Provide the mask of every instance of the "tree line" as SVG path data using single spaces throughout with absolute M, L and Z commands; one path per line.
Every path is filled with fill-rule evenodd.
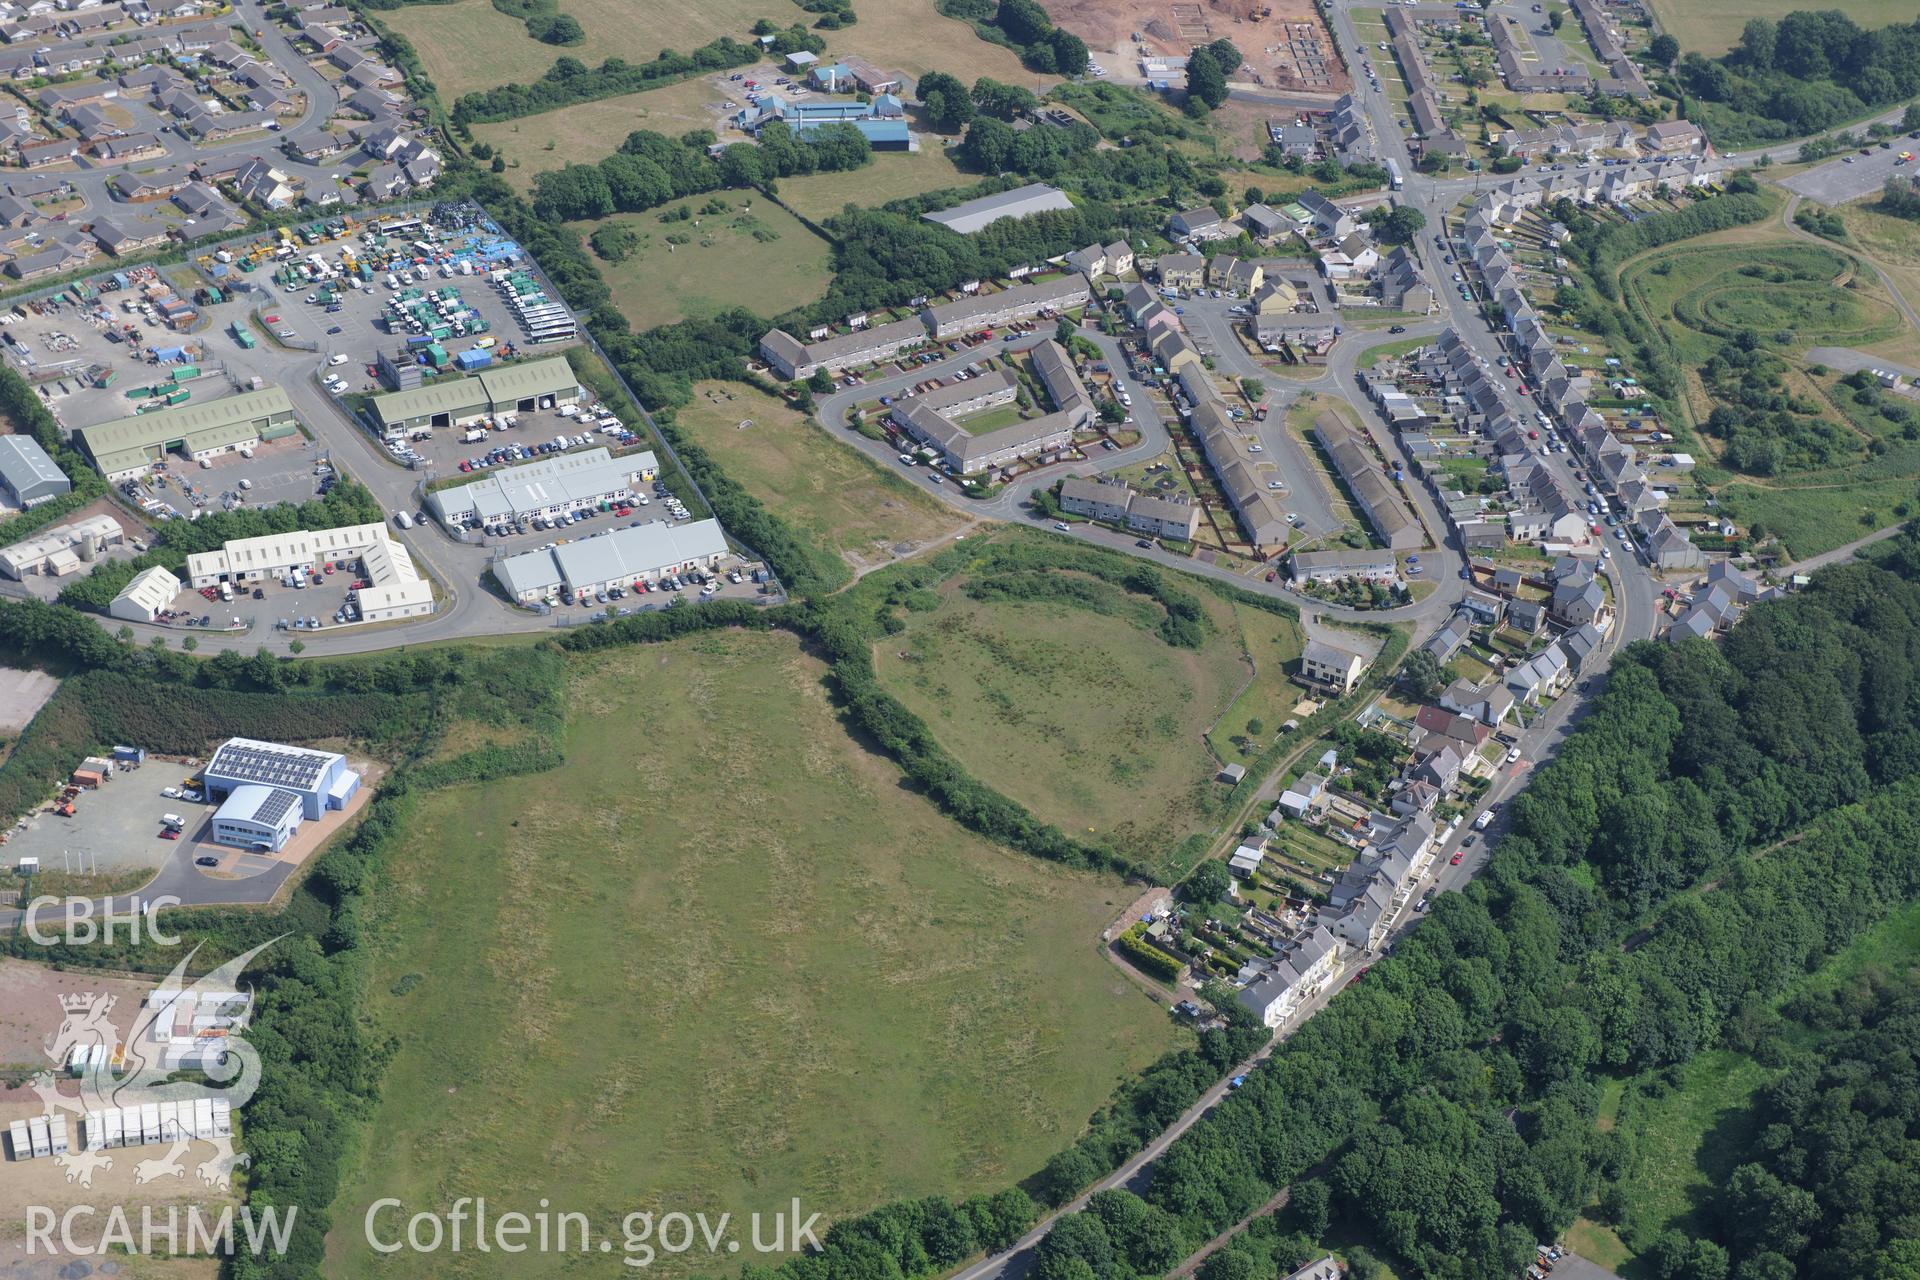
M 724 189 L 761 189 L 771 192 L 777 178 L 820 172 L 841 172 L 865 166 L 872 156 L 867 138 L 851 123 L 832 123 L 796 133 L 782 120 L 763 126 L 757 143 L 734 143 L 711 157 L 706 149 L 713 137 L 701 132 L 677 141 L 645 129 L 631 132 L 616 152 L 595 164 L 577 163 L 536 175 L 533 191 L 533 210 L 545 220 L 566 221 L 600 218 L 618 212 L 643 212 L 683 196 Z
M 937 8 L 943 15 L 968 22 L 982 38 L 1017 51 L 1028 69 L 1044 74 L 1056 74 L 1069 77 L 1085 74 L 1090 60 L 1087 46 L 1080 38 L 1055 25 L 1037 0 L 937 0 Z
M 453 103 L 451 114 L 456 126 L 498 122 L 658 87 L 709 72 L 751 65 L 771 52 L 777 56 L 804 50 L 817 53 L 825 49 L 825 40 L 797 25 L 764 33 L 775 36 L 769 49 L 724 35 L 686 55 L 665 49 L 652 61 L 637 64 L 612 56 L 593 69 L 571 56 L 561 56 L 541 78 L 527 85 L 512 83 L 463 95 Z
M 1717 60 L 1692 52 L 1681 58 L 1676 78 L 1687 97 L 1683 112 L 1700 120 L 1723 146 L 1786 138 L 1823 131 L 1869 111 L 1920 96 L 1920 29 L 1905 21 L 1876 29 L 1863 27 L 1840 10 L 1790 12 L 1777 21 L 1759 16 L 1748 20 L 1736 45 Z

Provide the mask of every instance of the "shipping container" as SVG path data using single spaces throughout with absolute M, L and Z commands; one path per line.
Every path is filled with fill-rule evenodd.
M 200 374 L 199 367 L 192 365 L 182 365 L 174 369 L 171 374 L 172 382 L 179 383 L 198 378 Z
M 83 1149 L 90 1151 L 97 1151 L 105 1148 L 105 1124 L 102 1111 L 94 1110 L 86 1112 L 83 1136 Z
M 48 1119 L 50 1150 L 53 1155 L 67 1155 L 70 1151 L 70 1146 L 67 1120 L 64 1115 L 54 1115 Z
M 130 400 L 141 400 L 150 397 L 153 393 L 151 388 L 147 386 L 139 386 L 128 389 L 124 394 Z
M 179 1116 L 179 1105 L 177 1101 L 164 1101 L 159 1104 L 159 1131 L 163 1142 L 173 1142 L 182 1140 L 184 1136 Z
M 222 1137 L 231 1136 L 232 1132 L 230 1103 L 221 1099 L 216 1099 L 212 1101 L 214 1133 L 216 1137 Z
M 34 1158 L 27 1123 L 22 1120 L 13 1120 L 9 1125 L 10 1154 L 13 1160 L 20 1161 Z
M 117 1148 L 124 1145 L 123 1112 L 118 1108 L 109 1108 L 103 1113 L 104 1125 L 104 1137 L 105 1145 L 110 1148 Z
M 51 1154 L 51 1139 L 47 1118 L 43 1116 L 30 1117 L 28 1124 L 32 1154 L 38 1158 L 43 1158 Z
M 213 1101 L 209 1097 L 194 1101 L 194 1137 L 205 1140 L 215 1137 L 213 1117 Z
M 153 1144 L 161 1141 L 160 1109 L 157 1103 L 147 1103 L 140 1106 L 141 1127 L 144 1143 Z

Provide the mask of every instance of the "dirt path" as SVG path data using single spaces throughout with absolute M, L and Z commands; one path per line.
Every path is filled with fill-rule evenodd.
M 1214 1253 L 1223 1247 L 1235 1236 L 1246 1229 L 1253 1220 L 1275 1213 L 1288 1203 L 1291 1185 L 1282 1188 L 1264 1204 L 1233 1225 L 1210 1240 L 1169 1274 L 1169 1280 L 1186 1280 Z

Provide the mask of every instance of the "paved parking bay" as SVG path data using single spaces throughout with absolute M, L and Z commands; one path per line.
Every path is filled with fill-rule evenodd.
M 208 466 L 189 465 L 177 458 L 143 479 L 122 482 L 121 491 L 137 503 L 147 497 L 169 504 L 181 518 L 197 507 L 215 511 L 307 501 L 316 495 L 320 478 L 316 473 L 319 452 L 313 442 L 300 433 L 254 445 L 251 459 L 236 452 L 208 459 Z
M 185 818 L 190 832 L 200 825 L 212 809 L 160 794 L 162 787 L 176 786 L 193 772 L 192 767 L 155 760 L 137 770 L 120 770 L 98 789 L 82 791 L 75 801 L 76 812 L 71 818 L 48 812 L 44 804 L 26 816 L 8 841 L 7 858 L 38 857 L 42 869 L 111 872 L 161 867 L 179 842 L 162 839 L 162 815 L 171 813 Z
M 1793 192 L 1824 204 L 1840 204 L 1879 191 L 1889 177 L 1897 173 L 1914 177 L 1916 173 L 1915 163 L 1896 164 L 1901 151 L 1920 153 L 1920 140 L 1900 137 L 1890 140 L 1890 147 L 1873 146 L 1868 155 L 1860 155 L 1856 149 L 1783 181 L 1782 185 Z
M 462 479 L 480 479 L 497 470 L 497 466 L 479 467 L 462 474 L 462 462 L 476 463 L 493 450 L 518 444 L 531 452 L 536 446 L 566 441 L 566 449 L 528 457 L 527 461 L 558 456 L 563 452 L 579 452 L 594 447 L 625 448 L 619 435 L 602 432 L 584 416 L 567 417 L 553 410 L 514 413 L 514 426 L 486 431 L 478 441 L 466 438 L 479 432 L 478 428 L 465 430 L 447 429 L 423 433 L 409 443 L 424 460 L 418 468 L 438 478 L 459 474 Z

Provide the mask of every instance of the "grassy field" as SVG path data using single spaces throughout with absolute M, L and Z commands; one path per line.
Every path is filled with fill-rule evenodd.
M 881 67 L 915 77 L 931 70 L 946 71 L 968 85 L 985 76 L 1042 92 L 1051 87 L 1055 77 L 1038 77 L 1023 67 L 1014 51 L 980 39 L 966 23 L 939 15 L 933 0 L 887 0 L 858 10 L 859 20 L 854 26 L 826 34 L 830 56 L 859 55 Z M 615 5 L 620 0 L 602 0 Z
M 979 178 L 960 171 L 934 136 L 923 137 L 921 151 L 876 153 L 871 163 L 854 174 L 829 173 L 782 179 L 778 185 L 780 200 L 797 212 L 817 222 L 837 214 L 850 202 L 870 207 L 936 190 L 970 185 Z
M 1732 4 L 1724 0 L 1652 0 L 1652 7 L 1661 29 L 1675 37 L 1684 51 L 1713 56 L 1723 53 L 1737 41 L 1747 20 L 1757 17 L 1777 20 L 1787 14 L 1808 7 L 1799 0 L 1757 0 L 1758 8 L 1752 3 Z M 1847 15 L 1863 27 L 1878 28 L 1891 23 L 1907 23 L 1914 18 L 1912 5 L 1904 0 L 1859 0 L 1846 8 Z
M 1657 327 L 1678 365 L 1696 368 L 1719 351 L 1730 334 L 1751 328 L 1787 361 L 1786 387 L 1796 402 L 1824 405 L 1823 419 L 1846 423 L 1857 439 L 1857 453 L 1843 448 L 1815 468 L 1788 468 L 1772 476 L 1736 476 L 1716 469 L 1709 477 L 1724 510 L 1739 523 L 1779 538 L 1794 558 L 1805 558 L 1844 544 L 1899 518 L 1894 509 L 1910 501 L 1920 469 L 1920 445 L 1879 414 L 1862 409 L 1832 375 L 1813 375 L 1804 356 L 1809 346 L 1832 345 L 1866 348 L 1915 340 L 1889 297 L 1865 264 L 1838 248 L 1782 240 L 1772 223 L 1741 227 L 1648 254 L 1631 262 L 1621 273 L 1623 297 Z M 1713 405 L 1700 384 L 1691 378 L 1687 401 L 1697 422 Z M 1702 437 L 1703 463 L 1719 461 L 1720 441 Z M 1852 283 L 1836 289 L 1836 277 Z
M 1681 1069 L 1680 1084 L 1657 1099 L 1634 1095 L 1623 1102 L 1617 1125 L 1632 1147 L 1627 1176 L 1634 1191 L 1635 1213 L 1651 1234 L 1670 1226 L 1700 1232 L 1705 1226 L 1696 1217 L 1710 1188 L 1724 1186 L 1733 1168 L 1745 1160 L 1752 1141 L 1750 1105 L 1756 1093 L 1775 1073 L 1745 1055 L 1716 1050 L 1699 1054 Z
M 1303 694 L 1287 677 L 1304 648 L 1304 639 L 1296 623 L 1237 602 L 1231 606 L 1254 661 L 1254 675 L 1208 733 L 1209 746 L 1224 762 L 1248 763 L 1269 744 Z M 1256 734 L 1248 728 L 1256 722 L 1264 732 Z M 1264 653 L 1254 645 L 1265 645 Z
M 738 305 L 762 315 L 776 315 L 822 297 L 831 279 L 830 246 L 785 209 L 752 190 L 720 192 L 688 198 L 644 214 L 618 215 L 604 221 L 629 226 L 642 238 L 639 249 L 619 264 L 595 259 L 618 304 L 635 327 L 642 330 L 686 318 L 707 316 Z M 584 241 L 602 222 L 568 224 Z M 662 221 L 684 208 L 693 215 L 688 221 Z M 729 208 L 703 214 L 718 201 Z
M 1275 733 L 1293 701 L 1284 688 L 1284 667 L 1298 658 L 1302 643 L 1293 621 L 1196 592 L 1212 623 L 1212 633 L 1199 651 L 1165 645 L 1154 635 L 1159 606 L 1104 584 L 1093 584 L 1110 613 L 1052 600 L 975 600 L 964 574 L 942 584 L 938 609 L 907 615 L 908 629 L 877 646 L 876 664 L 885 685 L 928 722 L 947 749 L 986 782 L 1071 832 L 1099 832 L 1134 855 L 1151 859 L 1207 823 L 1208 807 L 1221 791 L 1204 737 L 1231 706 L 1219 729 L 1222 739 L 1244 731 L 1247 718 L 1262 718 L 1266 734 Z M 1257 677 L 1243 698 L 1250 654 Z
M 614 152 L 627 135 L 637 129 L 649 129 L 673 138 L 693 129 L 713 129 L 717 118 L 714 110 L 727 99 L 705 76 L 652 90 L 588 103 L 510 121 L 473 126 L 476 138 L 495 147 L 508 160 L 507 181 L 523 192 L 529 190 L 537 173 L 573 162 L 595 162 Z
M 1096 935 L 1137 892 L 1118 881 L 1067 872 L 970 837 L 901 785 L 896 767 L 846 736 L 822 687 L 824 669 L 788 634 L 736 632 L 595 654 L 571 681 L 568 765 L 540 777 L 424 797 L 379 894 L 367 1015 L 395 1047 L 371 1127 L 373 1154 L 346 1175 L 328 1273 L 341 1278 L 391 1274 L 361 1238 L 366 1205 L 395 1196 L 412 1212 L 484 1193 L 495 1214 L 552 1200 L 618 1241 L 621 1216 L 638 1209 L 732 1212 L 743 1236 L 748 1212 L 784 1210 L 794 1196 L 826 1222 L 898 1196 L 997 1188 L 1029 1173 L 1072 1138 L 1118 1083 L 1173 1045 L 1181 1033 L 1098 953 Z M 482 1277 L 569 1275 L 591 1266 L 561 1253 L 508 1259 L 469 1252 L 412 1259 L 408 1275 Z M 686 1255 L 657 1264 L 671 1274 L 732 1270 L 732 1263 Z
M 913 548 L 950 539 L 966 520 L 903 477 L 880 467 L 771 397 L 736 383 L 697 383 L 693 401 L 677 415 L 681 427 L 716 459 L 725 472 L 776 513 L 847 557 L 857 567 L 890 561 L 895 547 L 909 543 Z M 739 423 L 749 420 L 754 426 L 741 430 Z
M 443 101 L 449 105 L 462 94 L 510 83 L 527 83 L 545 73 L 560 55 L 581 56 L 581 50 L 557 48 L 531 39 L 522 20 L 497 11 L 488 0 L 458 0 L 454 4 L 409 6 L 380 13 L 380 19 L 413 45 Z M 582 60 L 594 65 L 599 60 L 589 53 Z

